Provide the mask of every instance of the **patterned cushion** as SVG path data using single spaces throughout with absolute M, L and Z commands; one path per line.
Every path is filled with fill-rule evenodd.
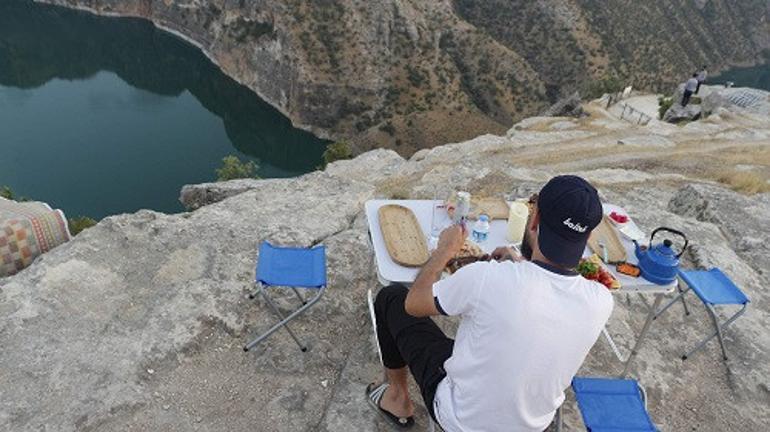
M 67 226 L 66 219 L 61 211 L 53 210 L 44 203 L 34 202 L 26 202 L 20 203 L 0 198 L 0 277 L 14 274 L 31 264 L 36 257 L 71 239 Z

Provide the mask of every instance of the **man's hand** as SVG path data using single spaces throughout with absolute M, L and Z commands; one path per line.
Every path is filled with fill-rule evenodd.
M 497 247 L 492 253 L 492 259 L 499 262 L 507 260 L 517 262 L 524 261 L 524 258 L 511 247 Z
M 440 235 L 437 247 L 436 252 L 441 254 L 448 260 L 458 254 L 464 245 L 467 234 L 465 228 L 461 225 L 452 225 L 444 230 Z
M 442 231 L 436 249 L 428 261 L 421 269 L 408 293 L 405 303 L 405 309 L 408 314 L 417 317 L 424 317 L 440 314 L 435 305 L 432 289 L 433 284 L 438 281 L 442 272 L 447 264 L 461 249 L 464 244 L 467 233 L 461 225 L 454 225 Z

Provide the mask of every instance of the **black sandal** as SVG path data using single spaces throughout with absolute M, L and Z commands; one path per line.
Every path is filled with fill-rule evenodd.
M 399 417 L 387 411 L 380 406 L 381 401 L 386 389 L 389 387 L 389 383 L 383 383 L 377 386 L 373 382 L 366 387 L 366 394 L 368 403 L 374 408 L 375 408 L 382 417 L 387 420 L 393 425 L 401 429 L 408 429 L 415 425 L 414 416 L 406 417 Z

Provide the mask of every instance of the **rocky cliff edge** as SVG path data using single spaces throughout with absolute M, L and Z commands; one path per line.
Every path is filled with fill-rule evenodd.
M 0 430 L 19 431 L 226 431 L 366 431 L 389 430 L 364 402 L 364 385 L 380 377 L 365 305 L 366 290 L 378 288 L 362 205 L 374 197 L 425 198 L 460 188 L 478 194 L 526 194 L 539 188 L 552 174 L 581 173 L 598 185 L 605 200 L 624 206 L 646 231 L 663 224 L 685 230 L 694 242 L 684 264 L 689 267 L 721 267 L 752 299 L 748 312 L 725 333 L 731 356 L 725 368 L 715 342 L 685 363 L 678 356 L 708 331 L 707 316 L 695 297 L 687 298 L 693 314 L 686 318 L 678 304 L 657 320 L 632 372 L 647 387 L 651 415 L 663 430 L 765 430 L 770 424 L 770 303 L 767 295 L 770 194 L 742 195 L 711 179 L 707 166 L 726 165 L 761 176 L 766 174 L 769 131 L 766 119 L 723 113 L 717 118 L 680 127 L 654 122 L 644 127 L 627 122 L 598 104 L 590 104 L 588 119 L 534 118 L 516 125 L 507 136 L 487 136 L 418 153 L 407 161 L 391 151 L 377 149 L 352 160 L 333 163 L 326 170 L 291 179 L 229 182 L 185 187 L 181 199 L 196 210 L 174 216 L 148 211 L 110 217 L 48 254 L 17 275 L 0 281 Z M 247 300 L 253 284 L 257 244 L 265 239 L 281 245 L 309 246 L 323 243 L 328 249 L 329 295 L 293 324 L 296 332 L 310 345 L 310 351 L 302 354 L 283 331 L 250 353 L 242 352 L 242 344 L 275 319 L 261 301 Z M 645 306 L 640 298 L 620 295 L 608 328 L 625 353 L 643 322 Z M 620 366 L 604 339 L 598 340 L 579 374 L 605 376 L 620 373 Z M 568 431 L 581 423 L 569 396 L 566 410 Z M 452 332 L 455 321 L 442 319 L 440 324 Z M 743 163 L 740 155 L 748 155 L 753 163 Z

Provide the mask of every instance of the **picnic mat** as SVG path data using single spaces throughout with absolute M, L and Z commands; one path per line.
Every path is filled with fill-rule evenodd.
M 0 198 L 0 277 L 8 276 L 16 273 L 31 264 L 36 257 L 67 241 L 71 238 L 64 215 L 60 210 L 52 210 L 48 205 L 38 202 L 17 202 Z

